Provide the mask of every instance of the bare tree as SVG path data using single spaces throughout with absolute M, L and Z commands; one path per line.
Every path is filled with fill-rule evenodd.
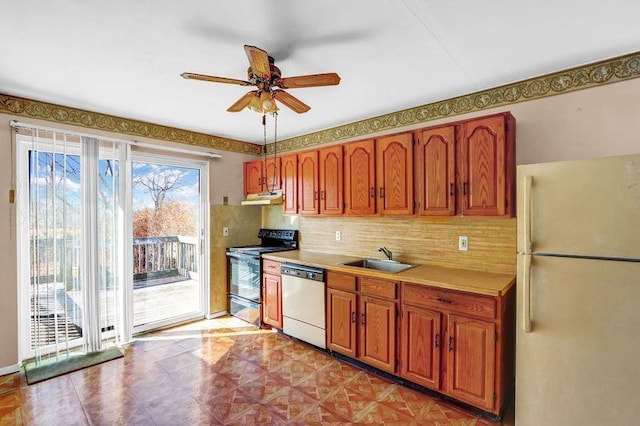
M 148 174 L 141 176 L 137 176 L 133 181 L 134 185 L 140 185 L 146 188 L 152 199 L 156 210 L 159 210 L 165 202 L 167 193 L 174 189 L 179 182 L 184 176 L 184 171 L 173 169 L 166 169 L 164 170 L 155 170 Z

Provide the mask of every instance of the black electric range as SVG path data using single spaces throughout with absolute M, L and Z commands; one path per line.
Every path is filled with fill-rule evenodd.
M 230 314 L 257 325 L 261 326 L 262 282 L 262 254 L 279 251 L 294 250 L 298 248 L 298 230 L 259 229 L 258 237 L 262 240 L 259 245 L 236 247 L 229 247 L 226 252 L 228 260 L 228 289 Z

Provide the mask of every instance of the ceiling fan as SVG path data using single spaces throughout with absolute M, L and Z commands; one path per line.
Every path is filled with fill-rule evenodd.
M 287 89 L 336 85 L 340 83 L 340 77 L 335 73 L 316 74 L 281 78 L 281 70 L 274 65 L 274 59 L 265 51 L 255 46 L 245 45 L 244 48 L 250 64 L 247 80 L 243 80 L 192 73 L 181 73 L 182 78 L 248 86 L 256 86 L 257 90 L 250 91 L 243 96 L 226 110 L 230 112 L 238 112 L 247 107 L 261 113 L 274 112 L 278 109 L 275 101 L 278 101 L 298 113 L 303 113 L 309 111 L 310 107 L 298 99 L 282 89 Z

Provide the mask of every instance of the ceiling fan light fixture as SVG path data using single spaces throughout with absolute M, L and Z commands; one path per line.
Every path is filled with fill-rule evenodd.
M 250 103 L 249 103 L 248 107 L 252 110 L 259 113 L 262 113 L 262 109 L 260 100 L 260 96 L 256 93 L 251 99 Z
M 262 111 L 266 113 L 272 113 L 278 110 L 277 106 L 273 97 L 272 93 L 267 91 L 263 91 L 260 95 L 260 101 L 259 99 L 260 106 Z

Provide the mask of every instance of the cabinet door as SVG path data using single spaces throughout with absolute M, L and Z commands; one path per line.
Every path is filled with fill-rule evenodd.
M 443 216 L 455 214 L 455 125 L 420 131 L 417 136 L 416 151 L 416 191 L 418 199 L 418 214 L 425 216 Z
M 298 173 L 297 154 L 296 154 L 281 157 L 281 172 L 283 195 L 284 196 L 283 203 L 283 212 L 286 214 L 298 214 L 298 199 L 297 197 Z
M 281 277 L 276 275 L 267 274 L 263 274 L 263 322 L 277 328 L 282 328 L 282 307 L 281 284 Z
M 343 149 L 342 144 L 319 150 L 319 176 L 320 198 L 320 214 L 327 215 L 341 215 L 343 211 Z
M 245 194 L 249 194 L 258 193 L 262 192 L 263 166 L 263 160 L 254 160 L 256 161 L 244 162 L 244 190 Z
M 404 304 L 402 313 L 401 338 L 401 357 L 402 361 L 400 375 L 404 378 L 416 383 L 436 390 L 440 389 L 441 348 L 443 339 L 441 329 L 441 313 Z
M 264 187 L 265 190 L 271 192 L 277 189 L 281 189 L 281 157 L 267 157 L 264 163 L 265 164 L 264 169 L 265 172 Z
M 366 215 L 375 214 L 376 210 L 375 152 L 374 139 L 346 144 L 344 148 L 344 175 L 345 183 L 344 187 L 345 209 L 345 214 L 350 215 Z
M 311 151 L 298 154 L 298 176 L 299 182 L 298 186 L 299 204 L 299 213 L 305 215 L 311 215 L 318 214 L 319 210 L 318 172 L 318 151 Z
M 366 296 L 361 296 L 360 303 L 360 324 L 359 337 L 360 335 L 359 359 L 368 364 L 381 370 L 391 373 L 395 373 L 396 325 L 396 302 L 374 298 Z
M 494 406 L 495 378 L 495 324 L 488 322 L 455 315 L 448 315 L 447 322 L 447 332 L 448 336 L 447 347 L 447 394 L 453 397 L 489 411 L 493 410 Z
M 460 127 L 461 134 L 460 138 L 459 155 L 461 195 L 460 201 L 461 213 L 465 215 L 494 216 L 507 214 L 507 198 L 508 194 L 506 170 L 507 162 L 507 151 L 505 133 L 505 116 L 501 115 L 478 119 L 462 123 Z
M 410 132 L 378 139 L 376 143 L 376 172 L 378 191 L 378 199 L 377 208 L 379 213 L 390 215 L 406 215 L 413 214 L 414 208 L 413 165 L 413 137 Z
M 356 353 L 356 294 L 343 291 L 331 288 L 327 288 L 327 348 L 351 357 L 355 359 Z

